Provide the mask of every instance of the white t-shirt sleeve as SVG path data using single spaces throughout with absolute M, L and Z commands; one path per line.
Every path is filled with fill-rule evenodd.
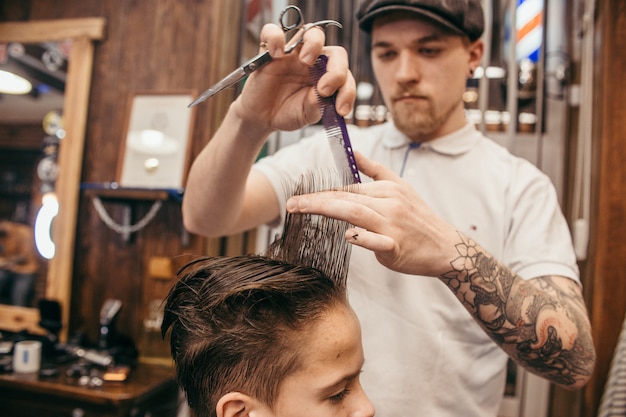
M 509 231 L 505 241 L 504 256 L 510 268 L 523 278 L 528 279 L 545 275 L 559 275 L 579 281 L 579 273 L 568 225 L 562 212 L 555 189 L 549 178 L 529 163 L 519 163 L 514 174 L 517 178 L 510 184 L 515 184 L 511 190 L 511 202 L 512 212 Z
M 285 205 L 286 201 L 290 196 L 296 182 L 304 175 L 311 172 L 336 172 L 333 158 L 327 140 L 324 130 L 302 139 L 296 143 L 282 148 L 275 153 L 262 158 L 252 168 L 265 175 L 272 185 L 276 193 L 281 213 L 280 223 L 269 225 L 274 226 L 281 224 L 284 220 L 286 210 Z

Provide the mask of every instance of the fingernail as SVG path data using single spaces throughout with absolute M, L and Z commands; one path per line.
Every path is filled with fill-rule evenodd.
M 308 54 L 309 55 L 305 55 L 302 59 L 307 65 L 313 65 L 316 59 L 314 55 Z
M 291 197 L 286 203 L 286 209 L 290 212 L 305 212 L 309 206 L 309 200 L 304 197 Z
M 329 87 L 324 87 L 319 90 L 319 91 L 322 96 L 327 97 L 331 95 L 332 93 L 332 89 Z
M 284 54 L 284 50 L 278 47 L 274 47 L 276 48 L 273 48 L 270 54 L 273 58 L 278 58 L 283 56 Z
M 297 201 L 298 203 L 299 210 L 302 212 L 307 211 L 305 210 L 309 208 L 310 203 L 309 199 L 306 197 L 299 197 Z
M 350 105 L 346 103 L 340 107 L 339 112 L 342 116 L 345 116 L 349 114 L 350 110 Z

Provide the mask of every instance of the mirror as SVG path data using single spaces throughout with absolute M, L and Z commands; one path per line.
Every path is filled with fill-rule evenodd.
M 24 43 L 0 43 L 0 303 L 28 307 L 36 307 L 45 294 L 48 259 L 54 255 L 54 244 L 50 240 L 50 223 L 56 206 L 55 175 L 58 171 L 57 161 L 59 144 L 63 136 L 62 116 L 68 57 L 71 49 L 71 39 L 62 42 Z M 46 209 L 41 207 L 46 200 Z
M 63 126 L 66 134 L 58 148 L 58 161 L 59 169 L 55 187 L 59 207 L 59 211 L 52 224 L 52 234 L 56 247 L 55 256 L 48 261 L 45 288 L 45 297 L 61 303 L 63 327 L 59 337 L 66 340 L 70 300 L 76 224 L 87 112 L 91 80 L 94 46 L 94 41 L 103 39 L 104 35 L 105 22 L 104 18 L 82 18 L 44 21 L 10 22 L 0 23 L 0 44 L 18 43 L 29 44 L 48 42 L 71 42 L 69 53 L 65 89 L 63 115 Z M 0 329 L 10 331 L 26 330 L 36 333 L 41 333 L 38 309 L 0 304 Z M 41 138 L 46 134 L 42 131 Z

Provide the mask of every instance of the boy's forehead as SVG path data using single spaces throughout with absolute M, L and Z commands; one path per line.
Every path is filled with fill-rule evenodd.
M 285 394 L 293 394 L 302 390 L 308 392 L 312 390 L 317 391 L 333 385 L 347 376 L 358 374 L 363 366 L 363 354 L 360 325 L 358 318 L 350 306 L 346 305 L 337 305 L 330 309 L 322 316 L 312 324 L 310 331 L 297 342 L 301 345 L 300 354 L 302 361 L 298 370 L 287 376 L 281 385 L 280 396 L 284 398 Z
M 310 359 L 321 362 L 325 361 L 332 361 L 337 357 L 336 353 L 340 351 L 350 351 L 361 347 L 361 343 L 360 324 L 356 315 L 349 305 L 337 305 L 327 311 L 321 319 L 316 322 L 310 334 L 312 336 L 305 347 L 311 351 Z

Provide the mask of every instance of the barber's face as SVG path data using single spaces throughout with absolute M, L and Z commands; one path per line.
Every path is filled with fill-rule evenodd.
M 347 417 L 370 417 L 374 415 L 374 409 L 362 388 L 359 379 L 364 360 L 361 339 L 360 325 L 353 311 L 346 306 L 340 306 L 333 309 L 314 325 L 310 337 L 303 338 L 303 350 L 304 366 L 297 372 L 288 376 L 282 383 L 274 411 L 275 417 L 324 417 L 328 416 Z
M 447 33 L 434 23 L 410 15 L 395 14 L 376 19 L 372 32 L 372 66 L 386 104 L 398 129 L 416 141 L 428 141 L 456 130 L 466 123 L 462 99 L 469 73 L 479 65 L 483 46 L 480 40 L 470 44 L 467 39 Z

